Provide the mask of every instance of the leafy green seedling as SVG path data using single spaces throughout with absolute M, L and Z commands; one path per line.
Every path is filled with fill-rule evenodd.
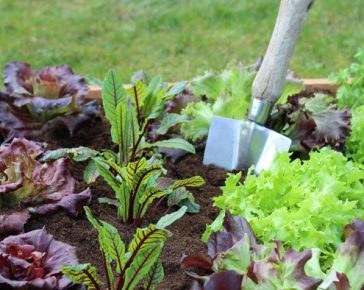
M 189 143 L 181 138 L 175 138 L 148 143 L 146 136 L 153 122 L 161 116 L 166 102 L 185 88 L 183 83 L 179 83 L 171 87 L 166 86 L 159 77 L 154 77 L 147 84 L 140 79 L 135 79 L 135 85 L 128 89 L 123 88 L 120 76 L 113 71 L 109 71 L 104 79 L 102 89 L 102 102 L 106 117 L 110 123 L 111 127 L 111 133 L 113 142 L 119 146 L 119 153 L 117 163 L 121 165 L 138 159 L 146 149 L 153 147 L 158 147 L 180 149 L 184 150 L 188 152 L 195 153 L 194 147 Z
M 118 206 L 118 216 L 125 222 L 131 224 L 140 225 L 142 219 L 151 203 L 156 199 L 173 194 L 178 194 L 182 189 L 186 191 L 185 187 L 197 187 L 203 185 L 204 181 L 201 177 L 197 176 L 182 180 L 173 181 L 173 183 L 165 184 L 161 181 L 160 177 L 163 172 L 162 166 L 154 161 L 143 158 L 134 162 L 130 162 L 124 167 L 119 166 L 114 160 L 110 159 L 99 158 L 95 158 L 97 168 L 101 175 L 114 191 L 116 195 L 117 201 L 103 198 L 99 201 L 111 204 Z
M 183 216 L 187 208 L 183 207 L 178 211 L 172 214 L 162 217 L 156 225 L 150 225 L 146 228 L 142 229 L 138 228 L 135 235 L 127 250 L 116 228 L 104 221 L 100 221 L 94 218 L 89 208 L 84 207 L 88 219 L 93 226 L 97 231 L 99 244 L 105 272 L 106 281 L 102 282 L 97 275 L 96 269 L 91 263 L 82 264 L 75 266 L 63 266 L 62 271 L 70 280 L 76 283 L 84 285 L 91 289 L 102 290 L 100 289 L 115 290 L 132 290 L 142 281 L 144 281 L 144 289 L 155 289 L 156 285 L 162 281 L 164 277 L 163 267 L 160 260 L 160 254 L 166 240 L 172 234 L 165 228 Z

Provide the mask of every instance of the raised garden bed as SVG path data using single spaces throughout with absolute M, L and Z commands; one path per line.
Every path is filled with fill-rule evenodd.
M 202 165 L 203 148 L 194 155 L 189 154 L 176 163 L 167 160 L 165 167 L 168 171 L 168 176 L 177 179 L 187 178 L 196 175 L 202 176 L 206 184 L 199 188 L 191 190 L 201 208 L 200 214 L 187 215 L 173 224 L 169 229 L 174 235 L 166 242 L 162 255 L 162 260 L 165 272 L 165 279 L 157 288 L 173 290 L 181 289 L 190 289 L 191 281 L 180 266 L 180 261 L 183 254 L 206 253 L 206 244 L 200 240 L 207 225 L 212 223 L 220 212 L 213 204 L 212 198 L 221 195 L 220 187 L 224 185 L 227 171 L 211 166 Z M 62 241 L 76 247 L 80 262 L 85 263 L 90 262 L 98 268 L 102 270 L 102 262 L 98 253 L 99 247 L 95 230 L 85 217 L 75 219 L 69 216 L 64 212 L 60 211 L 51 215 L 34 217 L 26 224 L 25 232 L 41 228 L 45 226 L 48 232 L 54 236 L 56 240 Z M 35 138 L 36 141 L 48 143 L 48 149 L 54 149 L 70 147 L 86 146 L 96 150 L 107 148 L 115 148 L 110 137 L 110 126 L 102 115 L 83 125 L 71 139 L 67 130 L 51 130 L 46 134 Z M 127 243 L 131 240 L 136 228 L 129 225 L 123 225 L 118 217 L 114 208 L 110 206 L 99 204 L 97 198 L 104 197 L 114 198 L 114 193 L 102 178 L 99 178 L 95 184 L 90 186 L 93 198 L 90 207 L 94 216 L 110 223 L 118 229 L 123 240 Z M 164 203 L 156 212 L 152 212 L 143 222 L 143 226 L 156 222 L 167 209 Z M 82 173 L 86 164 L 74 163 L 70 167 L 73 174 L 78 180 L 82 181 Z M 101 91 L 97 86 L 91 89 L 92 99 L 101 99 Z M 310 86 L 304 94 L 312 94 L 315 86 Z M 80 191 L 88 186 L 82 182 L 79 185 Z M 330 91 L 336 87 L 324 86 L 325 91 Z M 321 91 L 321 81 L 318 81 L 319 85 L 316 91 Z
M 202 163 L 204 146 L 202 142 L 196 142 L 196 154 L 181 155 L 175 163 L 168 159 L 164 162 L 164 167 L 167 171 L 167 177 L 176 180 L 186 179 L 195 176 L 200 176 L 206 181 L 204 185 L 189 189 L 193 193 L 196 203 L 200 205 L 199 213 L 185 215 L 173 223 L 168 229 L 174 235 L 166 240 L 161 256 L 161 260 L 164 267 L 165 278 L 155 289 L 190 289 L 193 280 L 185 275 L 185 271 L 180 265 L 182 256 L 189 254 L 206 254 L 206 243 L 201 241 L 201 236 L 205 232 L 206 226 L 212 224 L 219 214 L 221 209 L 213 206 L 212 197 L 221 196 L 222 192 L 221 188 L 225 183 L 228 172 L 210 165 L 205 167 Z M 34 214 L 25 225 L 24 231 L 27 232 L 45 227 L 49 234 L 53 235 L 55 239 L 75 247 L 78 258 L 80 263 L 91 263 L 97 267 L 100 280 L 106 280 L 106 275 L 101 270 L 104 264 L 99 253 L 99 245 L 95 228 L 82 214 L 83 209 L 75 207 L 82 213 L 77 217 L 72 217 L 63 210 L 59 210 L 49 215 L 40 215 Z M 115 226 L 126 246 L 132 240 L 137 228 L 135 224 L 141 222 L 140 227 L 147 227 L 151 224 L 156 224 L 165 214 L 173 212 L 179 209 L 181 205 L 168 206 L 166 201 L 157 199 L 151 204 L 150 209 L 142 220 L 134 221 L 134 224 L 123 223 L 114 206 L 100 203 L 97 198 L 104 198 L 115 199 L 115 193 L 104 179 L 100 177 L 93 183 L 87 184 L 83 179 L 83 172 L 88 165 L 87 161 L 76 162 L 72 161 L 68 166 L 71 176 L 78 180 L 77 185 L 71 192 L 83 192 L 89 187 L 92 193 L 92 199 L 88 206 L 95 218 L 103 220 Z M 67 126 L 59 127 L 55 122 L 44 130 L 42 126 L 42 134 L 33 134 L 32 141 L 48 143 L 47 150 L 53 150 L 63 148 L 88 147 L 99 152 L 106 149 L 116 152 L 120 149 L 110 135 L 110 117 L 102 113 L 91 118 L 85 113 L 88 120 L 81 122 L 77 127 Z M 305 139 L 304 146 L 299 147 L 296 153 L 299 158 L 306 159 L 310 150 L 330 145 L 337 150 L 343 150 L 343 142 L 349 133 L 347 129 L 349 114 L 346 110 L 338 110 L 337 119 L 344 120 L 344 124 L 337 122 L 340 126 L 337 138 L 333 141 L 315 134 L 311 124 L 304 134 L 297 136 L 296 145 L 300 144 L 300 138 Z M 318 92 L 334 95 L 339 87 L 324 79 L 304 79 L 305 90 L 293 96 L 289 101 L 288 111 L 285 107 L 286 103 L 281 104 L 288 119 L 292 112 L 292 105 L 296 109 L 303 106 L 298 100 L 303 99 L 312 100 L 313 95 Z M 92 85 L 84 101 L 101 101 L 101 88 Z M 6 209 L 0 208 L 0 214 L 8 214 L 25 208 L 25 204 L 19 203 L 15 209 Z M 242 172 L 238 179 L 242 182 L 247 172 Z M 145 151 L 143 156 L 149 156 L 156 151 Z M 165 136 L 150 143 L 162 141 L 169 136 Z M 198 101 L 207 102 L 206 96 L 202 96 Z M 311 118 L 315 112 L 305 111 Z M 24 134 L 23 130 L 18 130 L 17 134 Z M 223 202 L 218 206 L 225 210 Z M 271 126 L 275 128 L 277 123 L 272 122 Z M 9 235 L 0 236 L 0 241 Z M 67 205 L 56 209 L 67 209 Z M 354 168 L 356 173 L 363 169 Z M 232 205 L 231 210 L 239 211 Z M 134 158 L 137 151 L 129 157 Z M 337 110 L 332 107 L 330 102 L 330 110 Z M 134 92 L 139 88 L 135 85 Z M 74 135 L 70 138 L 70 131 Z M 148 132 L 152 135 L 153 129 Z M 317 289 L 313 287 L 304 289 Z M 336 289 L 349 289 L 344 287 Z M 211 275 L 211 269 L 207 270 Z M 177 95 L 183 91 L 179 90 Z M 188 95 L 185 91 L 181 93 Z

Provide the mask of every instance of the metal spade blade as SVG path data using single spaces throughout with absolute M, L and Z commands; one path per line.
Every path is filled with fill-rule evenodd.
M 251 121 L 243 121 L 220 117 L 214 117 L 211 124 L 206 146 L 203 163 L 206 164 L 212 164 L 228 170 L 238 170 L 254 165 L 254 173 L 259 173 L 261 170 L 269 167 L 273 159 L 276 152 L 288 151 L 291 144 L 290 139 L 272 130 Z
M 252 94 L 253 98 L 249 113 L 248 120 L 243 121 L 219 117 L 214 117 L 210 127 L 206 145 L 203 163 L 206 165 L 211 164 L 230 170 L 240 170 L 244 168 L 248 168 L 253 165 L 256 173 L 270 166 L 276 152 L 284 151 L 288 151 L 291 144 L 290 139 L 264 126 L 274 105 L 281 95 L 283 90 L 287 73 L 289 63 L 293 53 L 294 48 L 307 15 L 315 0 L 281 0 L 278 16 L 270 42 L 261 66 L 256 76 L 252 86 Z

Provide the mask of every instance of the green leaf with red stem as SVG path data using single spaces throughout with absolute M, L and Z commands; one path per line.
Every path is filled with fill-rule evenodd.
M 147 229 L 138 229 L 134 237 L 129 246 L 128 251 L 132 255 L 125 262 L 124 270 L 119 277 L 126 280 L 118 283 L 117 290 L 121 289 L 125 290 L 133 288 L 139 281 L 143 279 L 157 260 L 165 241 L 171 234 L 166 230 L 158 228 L 151 224 Z
M 118 117 L 116 113 L 117 106 L 121 103 L 123 99 L 126 100 L 126 95 L 122 85 L 121 79 L 119 74 L 111 70 L 106 75 L 103 81 L 102 88 L 102 102 L 105 115 L 112 127 L 112 134 L 113 140 L 116 144 L 120 144 L 120 136 L 117 131 L 115 133 L 115 129 L 117 126 L 117 121 Z
M 147 290 L 154 290 L 157 284 L 158 284 L 163 281 L 164 277 L 164 270 L 161 262 L 159 258 L 151 268 L 146 277 L 146 280 L 144 284 L 144 289 Z
M 149 206 L 155 199 L 160 198 L 168 194 L 164 191 L 156 188 L 151 188 L 143 192 L 139 200 L 139 205 L 140 203 L 138 214 L 138 218 L 140 218 L 141 219 L 144 215 L 146 211 Z
M 101 175 L 111 188 L 116 192 L 119 190 L 121 183 L 121 181 L 117 179 L 113 172 L 112 171 L 111 167 L 107 164 L 106 160 L 101 158 L 94 158 L 95 162 L 100 175 Z
M 177 180 L 170 188 L 173 190 L 183 187 L 197 187 L 201 186 L 205 184 L 205 182 L 202 177 L 198 176 L 195 176 L 193 177 L 181 180 Z
M 98 279 L 96 269 L 92 264 L 88 263 L 86 264 L 82 264 L 74 266 L 62 266 L 61 271 L 62 269 L 62 273 L 66 275 L 70 280 L 78 284 L 81 284 L 87 286 L 89 290 L 95 289 L 98 290 L 102 290 L 101 286 L 103 285 L 101 281 Z

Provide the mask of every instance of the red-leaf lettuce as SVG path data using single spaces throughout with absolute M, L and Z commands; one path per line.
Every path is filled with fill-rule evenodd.
M 70 266 L 78 264 L 75 248 L 62 242 L 56 240 L 43 229 L 33 231 L 15 236 L 10 236 L 4 239 L 0 244 L 0 289 L 4 288 L 27 290 L 33 289 L 62 290 L 69 289 L 74 285 L 61 271 L 61 266 L 64 265 Z
M 224 229 L 211 235 L 208 241 L 208 256 L 195 254 L 182 256 L 181 267 L 187 270 L 186 274 L 194 279 L 194 283 L 191 289 L 207 290 L 218 289 L 244 290 L 253 289 L 334 289 L 338 290 L 357 289 L 364 289 L 364 221 L 357 220 L 345 227 L 344 232 L 347 238 L 345 242 L 338 250 L 333 264 L 330 271 L 325 275 L 320 267 L 317 253 L 317 249 L 306 249 L 300 252 L 291 249 L 285 250 L 280 240 L 270 244 L 259 244 L 247 221 L 241 217 L 233 217 L 228 210 L 224 218 Z
M 332 98 L 323 94 L 316 94 L 312 97 L 306 97 L 297 95 L 289 97 L 286 103 L 277 105 L 270 119 L 269 127 L 292 139 L 291 151 L 307 152 L 314 148 L 320 148 L 326 146 L 330 146 L 335 149 L 342 151 L 345 142 L 350 132 L 351 112 L 347 109 L 338 109 Z
M 23 139 L 16 138 L 9 144 L 3 144 L 0 148 L 0 207 L 12 208 L 19 205 L 26 205 L 32 213 L 43 214 L 52 212 L 60 208 L 64 209 L 71 215 L 76 216 L 83 211 L 83 206 L 89 203 L 91 196 L 89 187 L 80 193 L 75 194 L 77 182 L 72 176 L 67 167 L 68 159 L 62 158 L 56 160 L 48 164 L 42 164 L 36 158 L 40 156 L 43 152 L 42 146 L 36 143 Z M 0 228 L 7 228 L 5 221 L 10 221 L 5 216 L 2 220 L 4 224 L 0 222 Z M 19 219 L 19 221 L 26 221 L 26 219 Z
M 15 137 L 24 137 L 39 134 L 45 131 L 50 125 L 49 121 L 55 119 L 66 127 L 69 131 L 71 135 L 78 126 L 92 117 L 98 112 L 98 106 L 96 102 L 86 102 L 85 97 L 88 91 L 88 87 L 84 78 L 80 76 L 74 75 L 72 69 L 66 65 L 55 67 L 45 67 L 38 71 L 32 70 L 29 64 L 20 62 L 9 62 L 4 69 L 4 77 L 5 91 L 0 94 L 0 132 L 6 140 Z

